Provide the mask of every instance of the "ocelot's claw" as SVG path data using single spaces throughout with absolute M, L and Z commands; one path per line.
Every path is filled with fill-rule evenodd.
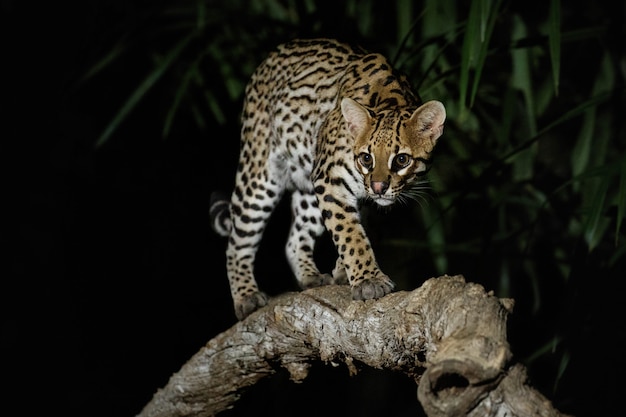
M 389 293 L 394 289 L 395 285 L 391 279 L 383 274 L 381 274 L 374 278 L 365 279 L 352 287 L 352 298 L 355 300 L 360 300 L 377 299 L 382 297 Z
M 255 311 L 263 306 L 267 305 L 268 299 L 267 295 L 262 292 L 258 291 L 251 294 L 247 295 L 243 297 L 239 301 L 235 303 L 235 313 L 238 320 L 242 320 Z

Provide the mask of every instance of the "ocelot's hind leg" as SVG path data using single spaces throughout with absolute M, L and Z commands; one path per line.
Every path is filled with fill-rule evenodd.
M 292 270 L 301 288 L 305 289 L 334 283 L 333 275 L 320 273 L 314 261 L 314 249 L 316 240 L 325 230 L 315 195 L 295 190 L 292 195 L 291 205 L 293 217 L 292 223 L 286 247 L 286 254 Z
M 283 185 L 270 178 L 267 170 L 257 164 L 251 163 L 249 157 L 252 153 L 246 143 L 243 148 L 241 166 L 236 175 L 236 185 L 230 201 L 231 227 L 226 253 L 227 271 L 236 316 L 240 320 L 267 304 L 268 298 L 266 294 L 260 290 L 254 276 L 255 257 L 265 228 L 272 212 L 283 194 Z

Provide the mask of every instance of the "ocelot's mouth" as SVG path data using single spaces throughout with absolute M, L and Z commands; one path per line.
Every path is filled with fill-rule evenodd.
M 388 196 L 372 195 L 374 196 L 370 196 L 378 205 L 383 206 L 388 206 L 394 203 L 395 202 L 395 198 Z

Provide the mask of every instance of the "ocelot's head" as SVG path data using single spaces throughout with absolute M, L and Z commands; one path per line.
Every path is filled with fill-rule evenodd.
M 356 168 L 362 173 L 364 186 L 369 197 L 381 206 L 391 205 L 404 192 L 410 193 L 411 188 L 428 170 L 431 159 L 431 153 L 443 131 L 446 112 L 442 103 L 438 101 L 429 101 L 417 108 L 408 109 L 400 107 L 395 109 L 382 111 L 378 114 L 350 98 L 343 98 L 341 102 L 342 113 L 354 142 L 353 150 Z

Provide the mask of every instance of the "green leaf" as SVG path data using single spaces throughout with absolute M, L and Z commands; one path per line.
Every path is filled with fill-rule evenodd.
M 617 262 L 625 255 L 626 255 L 626 244 L 622 244 L 622 245 L 616 248 L 616 249 L 610 258 L 608 263 L 610 267 L 614 267 Z
M 609 176 L 599 179 L 598 185 L 594 194 L 593 197 L 589 215 L 585 224 L 584 233 L 584 237 L 590 251 L 596 247 L 602 237 L 605 226 L 601 221 L 605 205 L 606 196 L 610 180 Z
M 204 0 L 196 0 L 196 17 L 197 15 L 196 21 L 197 29 L 202 31 L 205 27 L 207 12 L 207 6 Z
M 409 38 L 408 35 L 412 32 L 411 29 L 413 25 L 411 19 L 413 15 L 413 0 L 398 0 L 396 7 L 396 24 L 397 38 L 398 42 L 410 46 Z
M 118 43 L 103 57 L 95 64 L 82 76 L 78 82 L 79 84 L 88 80 L 96 75 L 112 63 L 121 55 L 125 48 L 123 47 L 121 43 Z
M 578 116 L 588 110 L 594 108 L 610 99 L 613 95 L 613 92 L 606 92 L 593 97 L 586 101 L 568 110 L 562 115 L 538 131 L 536 135 L 530 138 L 499 159 L 505 161 L 530 146 L 541 138 L 545 133 Z
M 459 86 L 461 110 L 467 106 L 471 108 L 473 104 L 480 80 L 481 75 L 488 49 L 490 39 L 499 10 L 500 0 L 473 0 L 471 4 L 466 29 L 462 50 L 460 76 Z M 470 79 L 473 76 L 471 91 L 469 91 Z M 469 94 L 469 105 L 468 102 L 468 92 Z
M 532 60 L 530 48 L 514 48 L 511 52 L 512 66 L 511 83 L 512 87 L 521 92 L 525 111 L 516 111 L 516 117 L 522 121 L 519 129 L 518 136 L 525 137 L 533 137 L 536 133 L 536 119 L 531 70 L 531 62 Z M 522 181 L 532 179 L 535 159 L 534 149 L 530 148 L 519 153 L 516 157 L 513 164 L 513 179 L 516 181 Z M 520 17 L 516 15 L 513 19 L 512 24 L 512 35 L 514 40 L 523 39 L 527 37 L 527 31 L 526 26 Z
M 479 17 L 478 0 L 475 0 L 471 2 L 470 14 L 467 21 L 465 34 L 462 47 L 459 86 L 460 109 L 464 109 L 467 104 L 467 98 L 471 68 L 474 66 L 476 43 L 479 21 Z
M 557 347 L 561 344 L 562 340 L 562 336 L 555 335 L 552 339 L 548 340 L 545 344 L 537 349 L 528 357 L 524 361 L 524 363 L 529 364 L 547 354 L 555 351 Z
M 559 363 L 559 365 L 555 379 L 553 390 L 555 392 L 561 379 L 564 373 L 568 366 L 570 359 L 570 355 L 568 351 L 565 351 L 563 354 Z
M 445 242 L 446 240 L 444 226 L 440 217 L 429 208 L 428 207 L 421 212 L 425 224 L 429 225 L 427 228 L 427 232 L 428 246 L 431 252 L 431 256 L 437 271 L 441 274 L 445 273 L 448 269 L 448 260 L 445 248 L 446 248 Z
M 182 99 L 187 91 L 191 80 L 198 71 L 198 61 L 195 61 L 189 68 L 186 72 L 181 81 L 176 91 L 175 97 L 169 110 L 166 116 L 162 134 L 162 138 L 166 138 L 169 134 L 175 116 L 182 101 Z
M 618 242 L 619 232 L 621 228 L 622 222 L 626 213 L 626 156 L 621 162 L 619 178 L 619 183 L 617 203 L 617 214 L 615 235 L 615 243 L 617 246 Z
M 523 94 L 526 113 L 526 119 L 524 125 L 527 125 L 529 137 L 536 134 L 535 108 L 531 70 L 531 62 L 532 60 L 530 48 L 516 48 L 511 51 L 512 65 L 511 83 L 513 87 L 519 90 Z M 513 35 L 515 40 L 522 39 L 527 37 L 527 30 L 525 24 L 519 16 L 514 16 L 512 26 Z
M 496 0 L 495 5 L 489 0 L 482 0 L 480 27 L 481 43 L 475 69 L 470 100 L 470 108 L 473 107 L 474 101 L 476 96 L 487 54 L 491 37 L 499 11 L 501 0 Z
M 613 92 L 609 91 L 596 95 L 574 107 L 565 112 L 563 115 L 547 125 L 536 134 L 539 136 L 559 125 L 578 116 L 588 110 L 596 107 L 608 100 L 613 96 Z
M 119 126 L 128 116 L 131 112 L 144 97 L 147 93 L 163 75 L 180 54 L 184 48 L 195 35 L 195 32 L 182 39 L 156 66 L 130 96 L 97 140 L 95 147 L 98 148 L 105 144 Z
M 582 125 L 579 132 L 578 138 L 571 154 L 572 172 L 574 176 L 576 176 L 584 172 L 587 167 L 591 153 L 592 143 L 594 135 L 594 129 L 596 117 L 595 108 L 592 108 L 585 112 Z
M 559 86 L 560 64 L 560 55 L 561 33 L 560 28 L 561 24 L 560 11 L 560 0 L 551 0 L 549 14 L 549 30 L 548 35 L 550 56 L 551 60 L 555 93 L 558 97 Z
M 204 95 L 205 99 L 214 117 L 218 124 L 222 125 L 226 123 L 227 118 L 224 114 L 221 107 L 219 100 L 213 94 L 210 89 L 204 89 Z

